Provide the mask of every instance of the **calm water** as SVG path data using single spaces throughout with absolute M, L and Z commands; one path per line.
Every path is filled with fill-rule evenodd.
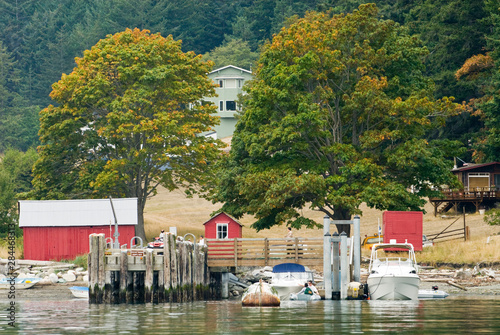
M 7 326 L 5 309 L 7 305 L 5 301 L 0 301 L 1 312 L 0 334 L 239 334 L 360 334 L 383 333 L 426 334 L 458 334 L 487 333 L 500 334 L 500 296 L 451 296 L 442 300 L 422 300 L 413 302 L 355 301 L 282 302 L 282 306 L 278 308 L 242 308 L 240 301 L 210 301 L 179 304 L 113 305 L 89 305 L 87 301 L 75 299 L 59 301 L 18 301 L 16 329 Z

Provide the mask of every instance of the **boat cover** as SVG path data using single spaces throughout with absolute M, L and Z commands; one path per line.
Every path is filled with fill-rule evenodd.
M 279 264 L 273 267 L 273 273 L 292 272 L 305 272 L 305 268 L 303 265 L 294 263 L 281 263 L 283 264 Z

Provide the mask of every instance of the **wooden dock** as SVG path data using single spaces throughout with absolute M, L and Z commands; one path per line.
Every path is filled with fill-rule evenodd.
M 89 234 L 90 251 L 88 260 L 89 278 L 89 303 L 134 303 L 157 302 L 183 302 L 217 297 L 217 286 L 216 279 L 211 279 L 207 264 L 207 247 L 187 242 L 177 243 L 173 235 L 168 235 L 163 249 L 145 249 L 141 248 L 123 249 L 111 249 L 107 248 L 104 234 Z
M 88 259 L 89 279 L 89 303 L 110 303 L 183 302 L 201 300 L 227 298 L 227 287 L 228 273 L 233 272 L 242 267 L 257 267 L 272 266 L 284 263 L 295 263 L 310 267 L 320 267 L 324 265 L 324 238 L 266 238 L 250 239 L 246 238 L 224 239 L 207 239 L 205 245 L 177 241 L 173 235 L 168 234 L 162 249 L 133 248 L 129 249 L 113 249 L 105 240 L 104 234 L 89 234 L 90 251 Z

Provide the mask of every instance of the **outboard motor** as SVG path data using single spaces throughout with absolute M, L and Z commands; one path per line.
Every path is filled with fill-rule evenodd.
M 364 292 L 367 292 L 367 285 L 357 282 L 351 282 L 348 284 L 347 299 L 348 300 L 363 300 L 367 298 L 367 294 Z

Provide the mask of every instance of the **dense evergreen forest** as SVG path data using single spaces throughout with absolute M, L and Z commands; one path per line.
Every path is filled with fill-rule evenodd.
M 183 41 L 182 47 L 184 51 L 192 50 L 215 60 L 218 66 L 227 61 L 248 69 L 258 56 L 260 47 L 285 25 L 289 17 L 303 14 L 310 10 L 338 13 L 350 12 L 366 1 L 354 0 L 146 0 L 139 1 L 121 0 L 0 0 L 0 153 L 9 147 L 23 151 L 38 144 L 38 112 L 52 102 L 49 96 L 52 84 L 60 79 L 62 74 L 71 72 L 75 64 L 74 59 L 107 35 L 136 27 L 172 36 Z M 498 108 L 496 100 L 498 85 L 498 53 L 496 48 L 499 38 L 499 0 L 379 0 L 377 4 L 382 18 L 392 20 L 406 27 L 410 33 L 418 36 L 429 51 L 425 59 L 427 75 L 435 81 L 437 96 L 452 96 L 468 105 L 470 113 L 464 113 L 449 120 L 444 132 L 429 137 L 461 141 L 469 150 L 462 158 L 469 161 L 499 160 Z

